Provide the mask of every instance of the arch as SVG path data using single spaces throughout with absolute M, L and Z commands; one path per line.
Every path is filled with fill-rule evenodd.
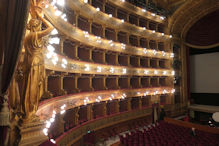
M 193 25 L 195 23 L 200 19 L 206 15 L 210 13 L 219 9 L 219 1 L 211 0 L 205 1 L 207 0 L 198 0 L 194 1 L 190 0 L 186 2 L 170 17 L 169 25 L 168 28 L 169 28 L 171 33 L 175 36 L 182 39 L 183 42 L 189 30 Z

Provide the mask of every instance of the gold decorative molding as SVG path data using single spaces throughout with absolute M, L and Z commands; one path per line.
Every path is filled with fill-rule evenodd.
M 144 30 L 144 29 L 135 25 L 133 25 L 129 23 L 124 22 L 124 23 L 119 19 L 111 17 L 111 19 L 108 15 L 108 14 L 98 11 L 92 6 L 88 4 L 86 4 L 79 0 L 69 0 L 66 2 L 71 9 L 75 11 L 75 10 L 81 12 L 79 13 L 88 19 L 93 19 L 93 21 L 102 25 L 104 25 L 108 26 L 113 29 L 118 30 L 125 32 L 130 33 L 133 35 L 135 35 L 145 37 L 150 37 L 151 39 L 163 41 L 170 40 L 169 35 L 166 35 L 166 33 L 163 37 L 162 34 L 157 32 L 153 33 L 153 31 L 148 29 Z M 138 8 L 136 7 L 136 9 L 140 9 Z
M 57 64 L 53 64 L 51 60 L 47 59 L 45 59 L 45 68 L 51 70 L 56 71 L 73 73 L 88 74 L 110 75 L 124 75 L 146 76 L 160 76 L 164 77 L 173 76 L 173 70 L 171 69 L 165 69 L 145 68 L 136 68 L 124 66 L 106 65 L 96 63 L 92 63 L 81 61 L 73 60 L 68 58 L 64 56 L 58 55 L 59 62 L 58 60 Z M 63 69 L 62 63 L 62 59 L 66 59 L 68 63 L 66 67 L 64 68 Z
M 40 122 L 35 122 L 23 124 L 20 127 L 19 125 L 21 139 L 19 143 L 20 146 L 25 146 L 36 145 L 40 145 L 40 144 L 48 139 L 48 137 L 43 134 L 44 122 L 40 121 L 42 122 L 38 121 Z
M 194 1 L 192 0 L 188 0 L 179 8 L 177 10 L 170 18 L 168 24 L 169 24 L 168 28 L 170 28 L 170 32 L 179 36 L 180 38 L 185 39 L 185 37 L 188 31 L 194 23 L 204 16 L 218 9 L 219 5 L 219 2 L 214 0 L 207 0 L 209 1 L 203 0 L 198 0 Z
M 86 100 L 86 105 L 87 104 L 95 103 L 98 96 L 101 96 L 101 101 L 108 101 L 110 96 L 111 98 L 113 94 L 113 99 L 118 99 L 131 97 L 135 97 L 151 95 L 167 94 L 171 94 L 173 88 L 171 87 L 153 87 L 149 88 L 132 89 L 132 90 L 127 89 L 121 90 L 101 91 L 92 92 L 69 95 L 57 97 L 43 101 L 40 104 L 37 111 L 36 115 L 37 115 L 41 118 L 39 119 L 45 120 L 49 117 L 51 117 L 53 113 L 53 111 L 57 111 L 55 112 L 58 113 L 61 111 L 60 107 L 64 105 L 66 105 L 66 109 L 65 110 L 71 109 L 75 107 L 78 107 L 85 104 L 84 100 Z M 88 102 L 87 100 L 88 98 L 89 100 Z
M 188 43 L 185 42 L 185 45 L 192 48 L 201 49 L 207 49 L 214 48 L 219 46 L 219 43 L 214 44 L 210 45 L 204 46 L 195 45 Z
M 123 2 L 120 0 L 108 0 L 110 4 L 111 2 L 112 4 L 117 6 L 117 7 L 127 10 L 129 12 L 133 12 L 131 13 L 136 14 L 143 18 L 150 19 L 148 20 L 154 21 L 160 23 L 165 23 L 165 20 L 161 20 L 159 15 L 151 16 L 151 14 L 152 12 L 146 10 L 146 12 L 142 11 L 142 9 L 141 8 L 134 5 L 128 2 Z
M 171 53 L 169 52 L 164 52 L 167 54 L 164 56 L 162 55 L 162 51 L 157 51 L 156 55 L 152 54 L 154 50 L 148 48 L 145 50 L 145 48 L 136 47 L 119 43 L 117 42 L 111 42 L 110 44 L 110 40 L 104 39 L 100 39 L 102 40 L 101 43 L 98 43 L 98 39 L 96 36 L 89 34 L 88 33 L 89 37 L 85 36 L 85 32 L 86 34 L 87 32 L 81 30 L 67 22 L 65 22 L 62 18 L 55 16 L 55 12 L 53 8 L 52 7 L 48 7 L 50 8 L 44 9 L 45 13 L 45 14 L 52 23 L 62 34 L 66 35 L 67 38 L 73 41 L 75 41 L 75 40 L 84 44 L 98 48 L 115 52 L 124 53 L 132 55 L 136 55 L 141 56 L 159 58 L 166 59 L 170 59 Z M 126 29 L 130 32 L 132 30 Z M 123 45 L 125 45 L 125 48 L 123 48 Z M 137 32 L 137 30 L 133 31 L 136 32 Z M 113 46 L 110 45 L 113 43 Z M 154 37 L 150 38 L 153 39 L 153 38 Z M 147 50 L 147 53 L 145 52 Z

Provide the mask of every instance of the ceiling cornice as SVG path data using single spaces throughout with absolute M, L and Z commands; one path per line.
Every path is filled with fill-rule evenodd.
M 207 0 L 195 0 L 197 1 L 191 0 L 189 0 L 177 9 L 169 19 L 168 27 L 173 35 L 179 36 L 181 39 L 185 40 L 185 37 L 188 31 L 192 26 L 192 25 L 204 16 L 218 9 L 219 9 L 219 1 L 211 0 L 205 1 Z

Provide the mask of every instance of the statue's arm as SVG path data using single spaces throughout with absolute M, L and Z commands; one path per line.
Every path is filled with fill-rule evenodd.
M 45 19 L 40 15 L 39 14 L 37 11 L 37 15 L 40 20 L 44 23 L 47 28 L 45 30 L 41 31 L 38 32 L 38 38 L 41 38 L 49 34 L 53 29 L 54 28 L 50 22 Z

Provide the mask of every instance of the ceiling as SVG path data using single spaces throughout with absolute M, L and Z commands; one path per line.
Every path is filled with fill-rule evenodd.
M 197 22 L 192 25 L 188 31 L 185 39 L 187 43 L 194 45 L 201 46 L 211 46 L 219 43 L 219 9 L 206 15 L 197 21 Z

